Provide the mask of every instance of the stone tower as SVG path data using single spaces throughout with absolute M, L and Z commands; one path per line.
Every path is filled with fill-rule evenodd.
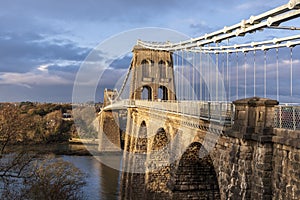
M 104 100 L 103 104 L 104 102 L 104 107 L 111 104 L 111 103 L 110 101 L 115 99 L 117 97 L 117 93 L 116 90 L 109 89 L 105 89 L 104 92 Z
M 130 99 L 137 100 L 142 99 L 151 101 L 164 100 L 162 101 L 172 100 L 176 100 L 176 95 L 174 81 L 173 61 L 171 52 L 166 51 L 152 50 L 144 48 L 140 46 L 136 45 L 133 49 L 133 57 L 131 65 L 132 69 L 132 79 L 130 89 Z

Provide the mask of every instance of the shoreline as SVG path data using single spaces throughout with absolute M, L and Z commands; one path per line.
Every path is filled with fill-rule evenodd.
M 61 142 L 56 142 L 45 144 L 35 144 L 21 143 L 9 145 L 7 146 L 8 152 L 14 151 L 18 150 L 28 152 L 36 152 L 40 154 L 52 154 L 60 156 L 60 155 L 73 156 L 103 156 L 118 155 L 122 155 L 122 151 L 104 152 L 100 152 L 97 150 L 98 146 L 98 139 L 82 139 L 78 138 L 74 139 L 75 138 L 71 139 L 72 140 Z
M 93 139 L 83 139 L 83 140 L 78 138 L 74 139 L 74 138 L 68 141 L 63 141 L 47 143 L 19 143 L 11 144 L 6 146 L 6 151 L 10 152 L 18 150 L 23 151 L 29 151 L 27 152 L 33 151 L 37 152 L 40 154 L 47 154 L 64 155 L 85 156 L 91 156 L 95 153 L 98 153 L 93 149 L 97 149 L 98 143 L 98 141 Z M 92 148 L 93 150 L 92 151 L 87 149 L 88 148 Z

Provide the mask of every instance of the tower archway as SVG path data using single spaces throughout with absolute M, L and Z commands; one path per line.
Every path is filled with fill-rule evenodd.
M 159 85 L 158 92 L 158 99 L 160 99 L 164 101 L 167 101 L 168 99 L 168 88 L 166 88 L 166 87 L 161 85 L 160 87 Z
M 158 64 L 160 77 L 161 79 L 165 79 L 167 76 L 167 67 L 169 67 L 165 64 L 167 63 L 162 60 L 160 60 Z
M 143 59 L 141 63 L 142 71 L 142 75 L 145 79 L 146 78 L 150 77 L 151 73 L 151 67 L 153 66 L 154 62 L 151 60 Z
M 141 97 L 142 100 L 147 100 L 151 101 L 152 99 L 152 89 L 151 87 L 146 85 L 147 86 L 143 86 L 142 88 Z

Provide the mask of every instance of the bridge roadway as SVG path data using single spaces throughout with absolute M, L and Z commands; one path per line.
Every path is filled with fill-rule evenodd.
M 217 102 L 211 101 L 213 102 L 207 101 L 159 101 L 137 100 L 120 100 L 122 101 L 117 101 L 103 108 L 103 111 L 116 110 L 121 110 L 131 108 L 142 108 L 160 112 L 174 114 L 182 116 L 190 117 L 207 121 L 213 122 L 217 122 L 221 124 L 232 124 L 234 115 L 234 105 L 230 102 Z

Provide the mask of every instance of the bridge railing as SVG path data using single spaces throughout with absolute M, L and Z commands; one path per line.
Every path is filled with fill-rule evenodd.
M 294 130 L 300 130 L 300 106 L 298 105 L 279 105 L 275 107 L 274 126 L 276 128 L 280 128 Z
M 138 107 L 143 107 L 155 110 L 159 110 L 174 113 L 179 113 L 183 115 L 186 115 L 200 118 L 201 119 L 212 121 L 216 121 L 222 123 L 228 123 L 232 124 L 233 120 L 234 111 L 234 107 L 232 103 L 224 102 L 215 102 L 193 101 L 155 101 L 139 100 L 135 100 L 134 105 Z M 131 106 L 133 103 L 131 101 Z

